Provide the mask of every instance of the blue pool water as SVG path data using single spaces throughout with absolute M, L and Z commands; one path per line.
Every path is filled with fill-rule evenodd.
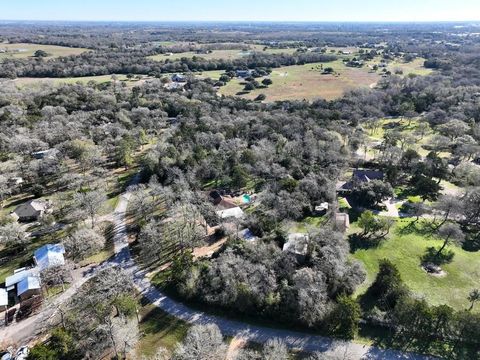
M 250 195 L 246 194 L 245 193 L 242 197 L 243 204 L 244 203 L 249 203 L 251 202 L 251 198 Z

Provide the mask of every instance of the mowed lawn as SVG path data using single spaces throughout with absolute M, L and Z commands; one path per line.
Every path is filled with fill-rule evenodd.
M 423 237 L 415 233 L 405 234 L 400 234 L 400 229 L 408 224 L 409 219 L 399 222 L 392 230 L 391 237 L 377 248 L 367 250 L 363 249 L 356 251 L 352 256 L 364 263 L 368 276 L 366 282 L 358 289 L 357 294 L 362 294 L 374 280 L 377 273 L 379 260 L 387 258 L 397 266 L 404 281 L 411 290 L 418 296 L 423 297 L 432 305 L 446 304 L 458 310 L 468 308 L 469 303 L 466 299 L 470 291 L 476 288 L 480 288 L 480 252 L 467 252 L 458 247 L 451 246 L 448 248 L 454 250 L 455 256 L 452 263 L 443 265 L 442 269 L 447 273 L 444 277 L 437 277 L 427 274 L 420 266 L 420 259 L 428 246 L 439 246 L 443 242 Z M 474 310 L 480 313 L 480 305 Z
M 14 43 L 12 44 L 0 43 L 0 60 L 6 58 L 25 58 L 32 57 L 37 50 L 41 50 L 45 51 L 48 55 L 47 59 L 56 57 L 74 55 L 78 55 L 89 50 L 85 48 L 75 48 L 51 45 L 46 45 L 23 43 Z
M 312 100 L 320 98 L 330 100 L 339 98 L 347 91 L 361 87 L 367 88 L 373 86 L 380 78 L 378 74 L 369 72 L 367 68 L 354 68 L 346 67 L 340 60 L 327 63 L 316 63 L 301 65 L 288 66 L 274 69 L 270 77 L 274 83 L 267 88 L 256 89 L 248 93 L 243 93 L 243 80 L 237 79 L 233 79 L 225 86 L 219 89 L 219 93 L 226 95 L 237 95 L 245 98 L 252 99 L 263 93 L 267 96 L 266 101 L 271 102 L 285 100 Z M 331 67 L 336 71 L 335 75 L 322 75 L 321 64 L 324 68 Z M 202 76 L 208 76 L 207 71 Z
M 186 334 L 190 325 L 185 322 L 170 315 L 150 304 L 141 308 L 140 314 L 141 320 L 140 325 L 140 329 L 143 335 L 137 346 L 136 352 L 139 357 L 144 356 L 153 357 L 159 348 L 164 348 L 170 352 L 174 350 L 177 344 L 182 341 Z

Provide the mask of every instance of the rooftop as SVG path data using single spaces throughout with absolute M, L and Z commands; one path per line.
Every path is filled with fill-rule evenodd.
M 37 290 L 41 288 L 40 283 L 39 277 L 37 276 L 28 276 L 18 283 L 17 288 L 17 295 L 20 296 L 26 292 L 30 290 Z
M 62 244 L 48 244 L 41 247 L 34 252 L 34 258 L 38 267 L 42 270 L 53 267 L 63 265 L 65 262 L 64 257 L 65 249 Z
M 238 207 L 235 207 L 223 210 L 220 210 L 216 212 L 219 217 L 223 219 L 228 218 L 234 217 L 237 218 L 241 218 L 244 216 L 244 212 L 237 206 Z
M 30 269 L 26 269 L 16 272 L 12 275 L 6 278 L 5 282 L 5 286 L 8 288 L 11 286 L 15 285 L 22 281 L 25 278 L 29 276 L 37 275 L 38 273 L 38 268 L 34 268 Z

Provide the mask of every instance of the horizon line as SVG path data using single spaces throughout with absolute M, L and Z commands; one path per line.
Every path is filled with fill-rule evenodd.
M 0 22 L 66 22 L 89 23 L 281 23 L 300 24 L 304 23 L 315 24 L 378 24 L 414 24 L 457 23 L 480 23 L 480 19 L 476 20 L 112 20 L 114 19 L 108 20 L 93 20 L 79 19 L 75 20 L 69 19 L 0 19 Z

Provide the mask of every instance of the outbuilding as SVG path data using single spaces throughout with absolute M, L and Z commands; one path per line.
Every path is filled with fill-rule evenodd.
M 40 280 L 38 276 L 27 276 L 17 284 L 17 296 L 23 301 L 37 295 L 41 294 L 41 287 Z
M 61 244 L 46 244 L 35 251 L 33 258 L 36 265 L 41 271 L 54 267 L 60 266 L 65 264 L 64 253 L 65 255 L 65 247 Z

